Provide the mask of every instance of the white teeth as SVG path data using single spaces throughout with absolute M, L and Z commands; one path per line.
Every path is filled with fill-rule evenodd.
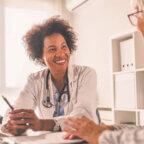
M 56 61 L 56 63 L 61 64 L 59 63 L 64 63 L 65 61 L 65 59 L 63 60 Z

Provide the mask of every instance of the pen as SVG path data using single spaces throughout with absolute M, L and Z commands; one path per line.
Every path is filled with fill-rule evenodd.
M 2 95 L 3 100 L 5 101 L 12 111 L 14 109 L 7 99 Z

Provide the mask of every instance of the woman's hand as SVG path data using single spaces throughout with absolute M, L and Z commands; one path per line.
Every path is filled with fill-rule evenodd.
M 33 110 L 21 109 L 16 109 L 9 113 L 9 120 L 6 127 L 9 132 L 15 135 L 18 135 L 25 131 L 29 128 L 34 129 L 32 130 L 36 131 L 41 129 L 41 125 L 40 121 L 37 117 L 34 111 Z
M 84 117 L 78 118 L 67 118 L 67 120 L 65 120 L 65 125 L 67 125 L 64 129 L 64 131 L 68 132 L 68 133 L 70 137 L 77 136 L 83 139 L 92 144 L 98 144 L 98 140 L 100 135 L 104 130 L 111 129 L 111 126 L 103 125 L 99 125 L 95 124 L 92 120 L 90 120 L 87 118 L 83 116 Z

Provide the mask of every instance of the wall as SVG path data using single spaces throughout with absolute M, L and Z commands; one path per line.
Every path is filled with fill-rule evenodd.
M 4 50 L 3 48 L 4 46 L 4 36 L 3 38 L 4 30 L 4 18 L 3 11 L 2 2 L 0 2 L 0 34 L 1 32 L 0 37 L 0 68 L 2 68 L 2 63 L 4 59 L 4 56 L 2 54 Z M 5 71 L 0 70 L 0 81 L 1 79 L 0 84 L 0 92 L 1 90 L 2 88 L 3 90 L 4 81 L 2 81 L 4 73 L 3 72 Z
M 114 34 L 121 33 L 128 30 L 132 28 L 128 20 L 127 15 L 130 11 L 130 7 L 129 0 L 88 0 L 88 1 L 78 8 L 73 11 L 72 14 L 72 19 L 75 29 L 78 33 L 79 42 L 78 43 L 78 49 L 75 55 L 75 59 L 76 63 L 83 65 L 87 65 L 92 67 L 96 70 L 98 78 L 98 87 L 99 99 L 100 105 L 106 107 L 110 107 L 112 103 L 111 92 L 111 69 L 110 58 L 111 60 L 110 53 L 110 44 L 109 37 Z
M 0 0 L 0 34 L 0 94 L 3 94 L 7 96 L 11 102 L 12 104 L 18 95 L 20 91 L 20 88 L 5 88 L 5 65 L 4 50 L 5 52 L 4 45 L 4 9 L 3 11 L 5 5 L 6 6 L 16 7 L 23 8 L 33 9 L 42 10 L 47 10 L 51 13 L 58 14 L 62 14 L 62 5 L 61 0 Z M 0 96 L 0 105 L 1 103 L 0 114 L 2 114 L 3 116 L 4 111 L 7 107 L 1 98 Z

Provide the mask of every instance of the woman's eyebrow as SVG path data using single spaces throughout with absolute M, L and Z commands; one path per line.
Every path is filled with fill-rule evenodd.
M 55 47 L 56 46 L 52 44 L 52 45 L 47 46 L 47 48 Z
M 66 44 L 68 44 L 66 42 L 62 42 L 61 45 Z

